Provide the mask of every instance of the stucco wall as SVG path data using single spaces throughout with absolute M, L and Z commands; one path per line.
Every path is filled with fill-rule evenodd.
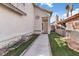
M 58 28 L 60 29 L 55 29 L 56 32 L 62 36 L 65 36 L 66 35 L 65 30 L 65 29 Z
M 79 18 L 75 19 L 77 20 L 71 21 L 66 23 L 66 30 L 69 30 L 69 32 L 66 32 L 66 35 L 70 37 L 71 39 L 78 40 L 79 36 L 78 37 L 79 33 L 78 35 L 79 31 L 79 25 L 78 27 L 79 23 Z M 77 26 L 75 25 L 77 22 Z
M 34 9 L 35 11 L 35 16 L 39 16 L 39 19 L 36 19 L 35 17 L 35 23 L 34 30 L 38 30 L 37 34 L 38 33 L 42 33 L 42 17 L 51 16 L 49 14 L 44 11 L 40 9 L 35 7 Z
M 29 35 L 33 33 L 34 25 L 34 8 L 32 4 L 27 3 L 25 6 L 25 11 L 27 15 L 25 16 L 24 14 L 23 16 L 18 14 L 10 9 L 0 4 L 0 42 L 2 42 L 11 38 L 17 36 L 24 34 Z M 15 39 L 16 41 L 16 38 Z M 7 42 L 8 42 L 8 41 L 7 40 Z
M 70 31 L 70 38 L 74 40 L 79 42 L 79 32 L 77 31 Z
M 79 24 L 77 23 L 79 23 L 79 18 L 77 18 L 77 19 L 66 23 L 66 29 L 69 30 L 74 30 L 73 25 L 76 27 L 75 23 Z M 78 25 L 76 29 L 78 29 L 79 31 L 79 27 Z
M 66 30 L 73 30 L 72 24 L 72 20 L 71 22 L 67 22 L 66 25 Z

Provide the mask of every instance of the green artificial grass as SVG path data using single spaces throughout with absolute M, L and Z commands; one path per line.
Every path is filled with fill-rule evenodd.
M 27 47 L 31 45 L 30 44 L 39 36 L 35 34 L 33 34 L 31 38 L 26 42 L 22 43 L 20 46 L 13 50 L 8 52 L 8 53 L 4 55 L 6 56 L 18 56 L 27 48 L 29 48 Z
M 66 42 L 64 42 L 61 40 L 60 39 L 61 36 L 54 32 L 50 34 L 49 33 L 49 38 L 51 49 L 52 55 L 57 56 L 79 56 L 79 53 L 72 50 L 68 47 Z

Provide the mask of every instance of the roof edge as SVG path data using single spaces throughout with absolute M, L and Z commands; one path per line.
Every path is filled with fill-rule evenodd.
M 66 23 L 67 22 L 71 20 L 75 20 L 74 19 L 79 17 L 79 13 L 78 13 L 74 15 L 69 17 L 66 19 L 62 21 L 58 22 L 58 24 Z
M 51 16 L 53 12 L 49 10 L 48 10 L 36 5 L 35 3 L 32 3 L 33 5 L 34 6 L 50 14 Z

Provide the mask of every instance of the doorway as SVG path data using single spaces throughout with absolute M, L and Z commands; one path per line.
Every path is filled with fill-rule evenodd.
M 48 18 L 44 17 L 42 19 L 42 33 L 47 34 L 48 32 Z

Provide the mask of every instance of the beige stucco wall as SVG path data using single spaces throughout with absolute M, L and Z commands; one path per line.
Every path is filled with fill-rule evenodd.
M 39 31 L 34 33 L 42 33 L 42 17 L 45 17 L 50 16 L 48 13 L 40 9 L 35 7 L 34 11 L 35 9 L 35 16 L 39 16 L 39 19 L 36 19 L 35 17 L 35 21 L 34 30 L 38 30 Z
M 55 29 L 56 32 L 62 36 L 65 36 L 66 32 L 65 34 L 65 29 L 58 28 L 60 29 Z
M 79 22 L 79 18 L 75 19 L 77 20 L 70 22 L 67 22 L 66 25 L 66 30 L 69 30 L 69 32 L 66 32 L 66 35 L 70 37 L 72 39 L 70 40 L 74 40 L 79 43 L 79 29 L 75 28 L 76 29 L 73 28 L 72 23 L 73 22 L 74 25 L 75 22 Z
M 73 22 L 69 22 L 67 23 L 66 24 L 66 30 L 73 30 L 72 24 L 71 23 Z
M 75 22 L 79 22 L 79 18 L 75 19 L 77 20 L 71 21 L 66 23 L 66 30 L 74 30 L 73 25 L 72 27 L 72 22 L 74 25 Z M 77 30 L 76 28 L 75 30 Z
M 34 8 L 32 4 L 27 3 L 25 6 L 25 11 L 27 15 L 20 15 L 8 8 L 0 4 L 0 41 L 1 43 L 5 41 L 6 42 L 8 43 L 4 44 L 5 45 L 10 42 L 8 40 L 13 37 L 14 37 L 25 34 L 28 35 L 32 34 L 34 29 Z M 18 39 L 22 37 L 17 37 L 17 39 Z M 15 40 L 16 40 L 16 38 L 12 39 Z M 2 44 L 1 46 L 3 46 Z M 29 7 L 29 8 L 28 9 L 28 7 Z
M 79 31 L 70 31 L 70 38 L 78 42 L 79 42 Z

